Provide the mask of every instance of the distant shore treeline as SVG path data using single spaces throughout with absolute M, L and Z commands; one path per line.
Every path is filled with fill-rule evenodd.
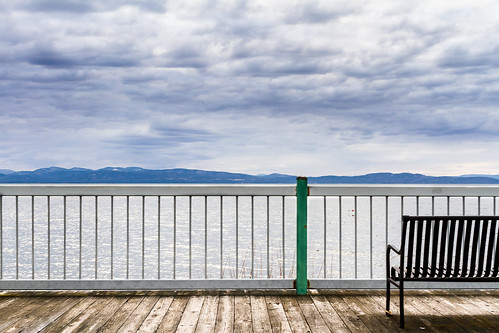
M 237 173 L 183 169 L 152 170 L 134 167 L 124 168 L 117 168 L 109 167 L 97 170 L 78 168 L 65 169 L 65 168 L 52 167 L 29 171 L 16 171 L 0 169 L 0 183 L 225 183 L 234 184 L 267 183 L 290 184 L 296 182 L 296 176 L 280 174 L 252 175 Z M 309 183 L 314 184 L 449 184 L 499 184 L 499 176 L 491 175 L 473 175 L 454 177 L 438 177 L 409 173 L 372 173 L 358 176 L 336 176 L 332 175 L 316 177 L 309 177 Z

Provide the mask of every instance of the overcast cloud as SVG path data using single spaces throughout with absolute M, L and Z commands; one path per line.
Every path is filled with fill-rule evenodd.
M 454 1 L 435 0 L 405 1 L 382 0 L 368 1 L 281 1 L 73 0 L 3 0 L 0 7 L 0 169 L 29 170 L 49 166 L 98 168 L 108 166 L 136 166 L 161 169 L 179 167 L 252 173 L 282 173 L 308 175 L 351 175 L 385 171 L 425 173 L 431 175 L 456 175 L 474 173 L 498 173 L 499 148 L 499 2 L 486 0 Z

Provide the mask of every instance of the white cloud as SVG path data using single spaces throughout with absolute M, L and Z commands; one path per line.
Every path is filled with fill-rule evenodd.
M 94 167 L 113 165 L 155 167 L 191 167 L 256 173 L 277 172 L 314 175 L 325 174 L 353 174 L 381 171 L 425 172 L 430 174 L 494 172 L 496 132 L 499 123 L 496 108 L 499 98 L 498 68 L 499 28 L 495 15 L 499 5 L 493 1 L 275 1 L 222 1 L 215 5 L 210 1 L 66 1 L 2 1 L 0 16 L 0 138 L 9 147 L 0 153 L 1 168 L 31 169 L 48 165 Z

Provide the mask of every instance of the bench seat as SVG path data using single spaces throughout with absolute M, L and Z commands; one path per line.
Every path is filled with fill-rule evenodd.
M 437 276 L 431 276 L 425 275 L 423 267 L 420 267 L 416 276 L 416 269 L 412 267 L 411 274 L 407 274 L 407 267 L 404 271 L 404 281 L 436 281 L 445 282 L 450 281 L 473 282 L 478 282 L 497 281 L 497 277 L 491 276 L 477 276 L 478 272 L 476 269 L 474 274 L 470 276 L 465 275 L 461 276 L 460 272 L 453 269 L 451 269 L 449 275 L 447 269 L 442 269 L 442 274 L 438 274 Z M 400 266 L 392 266 L 391 269 L 390 278 L 396 280 L 400 280 Z

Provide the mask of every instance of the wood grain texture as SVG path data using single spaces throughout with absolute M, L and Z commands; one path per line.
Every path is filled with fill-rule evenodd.
M 137 295 L 105 293 L 99 296 L 78 296 L 73 293 L 37 296 L 1 296 L 0 301 L 0 332 L 191 332 L 403 332 L 498 332 L 499 322 L 499 290 L 408 290 L 405 297 L 406 327 L 403 331 L 398 328 L 398 298 L 396 294 L 391 299 L 394 316 L 385 317 L 384 310 L 386 298 L 383 290 L 330 290 L 326 291 L 313 291 L 309 295 L 295 296 L 288 292 L 271 291 L 205 292 L 200 291 L 163 295 L 157 293 Z

